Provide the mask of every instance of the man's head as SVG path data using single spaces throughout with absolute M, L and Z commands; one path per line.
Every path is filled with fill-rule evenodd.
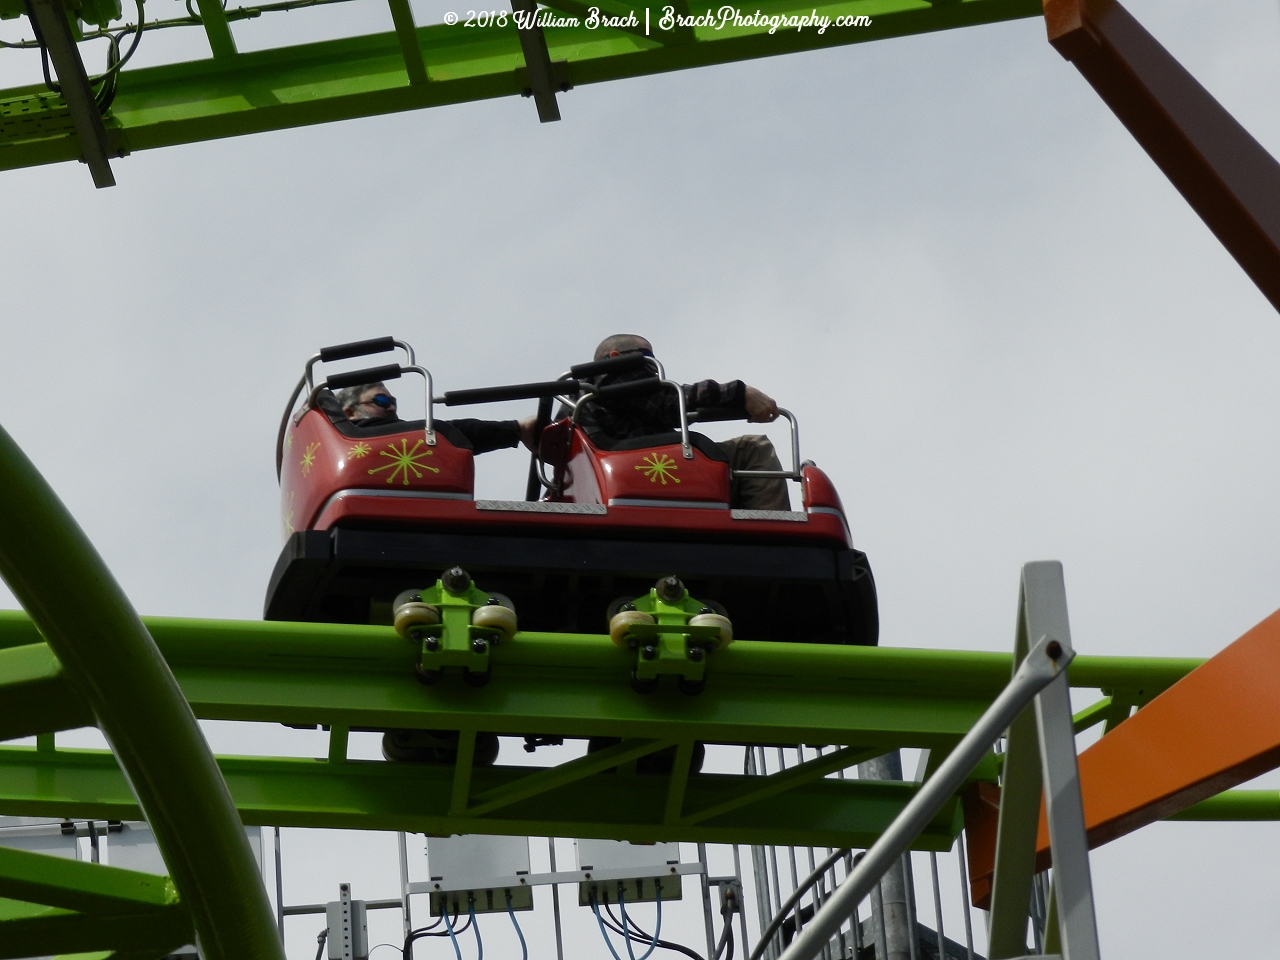
M 396 415 L 396 398 L 391 395 L 382 382 L 378 382 L 345 388 L 338 391 L 335 396 L 348 419 L 354 421 Z
M 642 351 L 652 357 L 652 347 L 648 340 L 640 336 L 632 334 L 617 334 L 606 338 L 597 346 L 593 360 L 598 361 L 636 351 Z

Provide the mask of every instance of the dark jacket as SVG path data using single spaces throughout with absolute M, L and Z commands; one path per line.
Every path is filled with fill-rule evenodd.
M 625 440 L 679 429 L 679 408 L 674 390 L 665 386 L 656 391 L 602 400 L 590 400 L 583 404 L 578 421 L 594 444 L 605 448 Z M 687 411 L 712 414 L 708 419 L 745 419 L 745 385 L 739 380 L 721 384 L 712 379 L 683 386 Z M 597 385 L 602 387 L 629 382 L 653 376 L 649 371 L 632 374 L 601 378 Z

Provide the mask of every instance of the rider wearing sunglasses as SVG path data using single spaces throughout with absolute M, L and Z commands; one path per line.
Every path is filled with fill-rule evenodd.
M 529 449 L 533 448 L 536 416 L 520 421 L 490 421 L 475 419 L 444 421 L 459 430 L 467 438 L 476 454 L 499 449 L 515 447 L 522 443 Z M 378 426 L 399 421 L 396 399 L 381 381 L 338 391 L 336 396 L 347 418 L 360 426 Z

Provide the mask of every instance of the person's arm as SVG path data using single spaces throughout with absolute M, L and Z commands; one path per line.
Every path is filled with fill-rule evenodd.
M 476 419 L 459 419 L 457 420 L 445 421 L 461 433 L 470 443 L 475 454 L 480 454 L 499 449 L 518 447 L 521 441 L 521 428 L 519 422 L 514 420 L 502 421 L 492 421 Z

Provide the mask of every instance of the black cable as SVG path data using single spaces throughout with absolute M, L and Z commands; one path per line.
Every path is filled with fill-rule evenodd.
M 759 960 L 771 939 L 782 925 L 785 919 L 798 904 L 806 892 L 821 881 L 826 872 L 840 859 L 844 858 L 850 851 L 847 847 L 836 851 L 827 858 L 803 881 L 783 904 L 763 933 L 748 960 Z
M 724 927 L 720 943 L 717 947 L 715 960 L 733 960 L 734 955 L 735 941 L 733 934 L 732 913 L 722 916 Z M 722 959 L 721 954 L 725 949 L 727 944 L 727 953 Z
M 402 951 L 403 960 L 412 960 L 412 945 L 416 940 L 428 937 L 449 937 L 449 931 L 432 932 L 444 921 L 443 913 L 442 916 L 429 926 L 410 931 L 409 935 L 406 937 Z M 453 932 L 455 936 L 460 933 L 464 932 L 472 925 L 469 917 L 462 926 L 455 927 Z M 459 914 L 456 910 L 454 914 L 455 920 Z
M 664 940 L 656 940 L 656 947 L 684 954 L 692 960 L 705 960 L 702 956 L 684 945 Z M 604 906 L 609 918 L 614 922 L 604 921 L 606 925 L 616 933 L 624 937 L 631 936 L 621 927 L 619 919 L 612 913 L 610 906 L 606 901 Z M 650 942 L 655 942 L 653 937 L 643 931 L 628 914 L 628 924 L 636 935 Z

